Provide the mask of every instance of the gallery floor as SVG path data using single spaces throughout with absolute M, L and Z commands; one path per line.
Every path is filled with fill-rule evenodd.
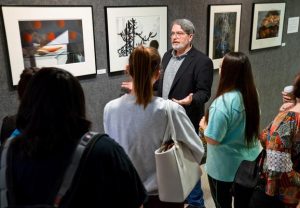
M 203 165 L 201 166 L 202 172 L 203 173 L 201 177 L 202 189 L 204 193 L 204 199 L 206 208 L 215 208 L 215 206 L 213 200 L 211 196 L 208 182 L 207 175 L 204 169 Z
M 211 196 L 208 182 L 207 175 L 205 171 L 203 166 L 201 166 L 201 168 L 203 173 L 201 177 L 202 187 L 202 189 L 204 193 L 204 199 L 206 208 L 215 208 L 215 206 L 213 200 Z

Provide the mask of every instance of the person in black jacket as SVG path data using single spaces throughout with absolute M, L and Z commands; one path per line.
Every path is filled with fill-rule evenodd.
M 162 61 L 161 77 L 160 78 L 157 87 L 158 96 L 161 96 L 166 99 L 171 99 L 184 107 L 188 116 L 193 124 L 196 132 L 198 133 L 199 125 L 200 120 L 204 114 L 204 104 L 209 100 L 211 93 L 211 89 L 213 78 L 213 63 L 208 57 L 198 50 L 191 44 L 195 33 L 195 28 L 192 22 L 186 19 L 178 19 L 173 21 L 171 29 L 171 40 L 172 48 L 164 54 Z M 199 183 L 191 193 L 187 200 L 191 207 L 204 207 L 203 194 Z
M 0 135 L 0 140 L 2 146 L 6 140 L 12 133 L 16 128 L 16 115 L 8 115 L 10 116 L 5 116 L 2 121 L 2 123 Z M 22 73 L 21 73 L 19 82 L 18 83 L 17 91 L 19 100 L 21 100 L 27 85 L 33 76 L 33 75 L 40 69 L 35 67 L 31 67 L 29 68 L 25 68 Z
M 158 95 L 166 99 L 171 99 L 184 107 L 196 130 L 198 133 L 199 122 L 204 114 L 204 105 L 209 99 L 211 95 L 211 89 L 213 78 L 213 65 L 211 60 L 204 54 L 195 48 L 191 43 L 195 33 L 195 29 L 193 23 L 186 19 L 178 19 L 172 22 L 171 39 L 172 48 L 164 54 L 162 61 L 161 77 L 160 77 L 158 85 Z
M 21 133 L 13 139 L 9 149 L 13 155 L 10 166 L 12 181 L 12 189 L 8 189 L 9 197 L 12 192 L 16 206 L 31 206 L 39 204 L 52 204 L 59 187 L 65 169 L 68 164 L 76 146 L 82 136 L 89 131 L 91 123 L 86 119 L 85 110 L 85 102 L 83 90 L 78 80 L 70 73 L 61 69 L 50 67 L 46 67 L 37 72 L 28 85 L 20 104 L 17 116 L 17 128 Z M 62 200 L 60 207 L 80 208 L 85 207 L 128 207 L 137 208 L 142 206 L 147 196 L 145 189 L 133 165 L 121 146 L 120 146 L 107 135 L 96 141 L 79 174 L 75 175 L 76 186 L 68 192 Z

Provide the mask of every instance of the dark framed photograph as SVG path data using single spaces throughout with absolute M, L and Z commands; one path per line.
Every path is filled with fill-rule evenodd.
M 128 62 L 128 58 L 133 49 L 137 46 L 141 44 L 145 46 L 150 46 L 158 48 L 159 53 L 162 54 L 167 50 L 167 6 L 147 6 L 143 7 L 105 7 L 108 50 L 108 68 L 110 73 L 124 71 L 125 67 Z
M 277 46 L 280 46 L 282 42 L 282 37 L 284 20 L 285 8 L 286 3 L 255 3 L 253 9 L 253 16 L 252 29 L 251 44 L 250 49 L 252 50 L 265 48 Z
M 209 24 L 209 50 L 208 48 L 209 57 L 213 60 L 214 69 L 218 69 L 225 54 L 231 51 L 238 51 L 239 47 L 240 22 L 241 16 L 241 4 L 234 5 L 210 5 L 209 9 L 210 13 Z
M 31 67 L 57 67 L 62 68 L 70 72 L 75 76 L 82 76 L 96 74 L 96 65 L 94 43 L 93 21 L 92 10 L 92 6 L 13 6 L 2 6 L 2 11 L 5 30 L 11 70 L 12 82 L 14 86 L 18 83 L 20 75 L 24 68 Z

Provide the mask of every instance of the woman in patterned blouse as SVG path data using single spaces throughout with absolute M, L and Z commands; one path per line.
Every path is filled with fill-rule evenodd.
M 295 77 L 293 94 L 296 98 L 296 104 L 291 108 L 285 111 L 279 112 L 271 124 L 262 132 L 260 137 L 262 145 L 266 148 L 267 154 L 264 164 L 264 174 L 266 181 L 265 189 L 266 197 L 273 196 L 273 199 L 280 201 L 275 204 L 278 206 L 282 203 L 281 207 L 290 208 L 295 208 L 299 202 L 300 198 L 300 73 Z M 255 207 L 262 207 L 260 204 L 265 197 L 259 197 L 254 199 Z M 273 208 L 275 206 L 269 206 Z

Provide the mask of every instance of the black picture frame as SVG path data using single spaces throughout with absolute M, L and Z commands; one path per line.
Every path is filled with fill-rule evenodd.
M 128 58 L 133 48 L 140 44 L 147 46 L 153 45 L 158 48 L 159 53 L 162 54 L 167 50 L 167 6 L 137 6 L 105 7 L 107 43 L 108 61 L 108 73 L 113 74 L 123 72 L 128 61 Z
M 241 20 L 241 4 L 221 4 L 219 5 L 209 5 L 209 25 L 208 32 L 209 30 L 208 38 L 209 36 L 208 45 L 208 56 L 213 60 L 214 69 L 218 69 L 225 54 L 231 51 L 238 51 L 239 49 L 240 24 Z

